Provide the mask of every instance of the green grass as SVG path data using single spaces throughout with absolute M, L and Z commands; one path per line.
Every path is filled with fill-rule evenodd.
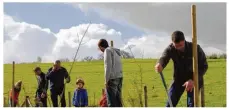
M 137 76 L 138 83 L 140 78 L 139 69 L 137 64 L 141 64 L 142 66 L 143 80 L 143 84 L 147 86 L 148 90 L 148 106 L 153 107 L 165 107 L 166 95 L 159 74 L 155 73 L 154 68 L 155 63 L 156 65 L 156 60 L 148 59 L 143 60 L 139 59 L 134 64 L 134 60 L 128 59 L 130 60 L 123 60 L 124 81 L 123 82 L 123 99 L 125 107 L 130 107 L 131 105 L 129 101 L 130 96 L 134 98 L 136 102 L 135 101 L 135 106 L 139 106 L 136 89 L 136 86 L 133 82 Z M 104 69 L 102 61 L 95 61 L 91 62 L 79 62 L 75 63 L 71 75 L 71 80 L 70 84 L 67 84 L 66 89 L 65 97 L 68 104 L 68 96 L 67 92 L 70 91 L 72 96 L 75 88 L 75 82 L 77 77 L 82 77 L 85 81 L 85 88 L 87 89 L 89 96 L 89 105 L 98 105 L 98 101 L 100 100 L 101 96 L 101 91 L 104 86 Z M 208 60 L 209 68 L 205 76 L 205 102 L 207 107 L 226 107 L 226 60 L 222 59 L 215 59 L 213 60 Z M 37 83 L 35 76 L 32 70 L 37 65 L 39 65 L 45 73 L 53 64 L 33 64 L 15 64 L 15 82 L 22 79 L 25 89 L 25 93 L 22 88 L 19 99 L 22 105 L 25 94 L 26 95 L 30 96 L 32 104 L 34 99 Z M 4 64 L 4 96 L 8 99 L 8 91 L 10 90 L 12 82 L 12 64 Z M 170 62 L 164 71 L 165 79 L 169 87 L 172 79 L 173 65 L 171 60 Z M 180 107 L 186 107 L 186 93 L 184 93 L 178 105 Z M 72 63 L 64 63 L 62 64 L 68 71 Z

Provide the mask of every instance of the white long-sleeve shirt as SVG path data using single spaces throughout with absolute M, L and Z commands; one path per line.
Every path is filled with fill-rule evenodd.
M 121 54 L 120 50 L 112 47 L 109 47 L 105 49 L 104 54 L 104 61 L 105 77 L 105 83 L 107 83 L 110 79 L 114 79 L 123 77 L 122 70 L 121 55 Z

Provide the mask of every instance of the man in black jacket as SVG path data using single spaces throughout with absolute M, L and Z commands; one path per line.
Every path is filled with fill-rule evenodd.
M 47 97 L 48 81 L 46 79 L 45 74 L 42 72 L 40 67 L 36 67 L 34 70 L 35 74 L 37 77 L 38 85 L 35 97 L 36 99 L 36 101 L 40 101 L 41 102 L 43 107 L 47 107 Z M 39 105 L 37 102 L 36 107 L 39 107 Z
M 187 106 L 189 107 L 193 107 L 194 105 L 194 99 L 193 94 L 194 96 L 193 87 L 194 89 L 193 74 L 193 69 L 192 50 L 192 43 L 185 40 L 185 38 L 183 32 L 179 31 L 175 31 L 172 35 L 172 42 L 164 51 L 158 62 L 155 67 L 156 72 L 161 72 L 165 68 L 171 58 L 173 61 L 174 67 L 174 71 L 173 78 L 174 80 L 169 91 L 169 94 L 172 101 L 173 106 L 175 107 L 180 99 L 180 98 L 184 91 L 185 89 L 187 92 Z M 201 47 L 197 44 L 198 63 L 199 87 L 200 89 L 203 85 L 203 77 L 206 72 L 208 68 L 208 64 L 207 63 L 205 54 Z M 169 107 L 169 103 L 167 101 L 166 107 Z
M 55 61 L 54 66 L 49 69 L 47 74 L 46 77 L 48 81 L 49 79 L 50 85 L 51 98 L 53 105 L 53 107 L 58 107 L 58 94 L 61 98 L 61 107 L 66 107 L 65 93 L 64 86 L 64 79 L 66 79 L 66 83 L 69 83 L 70 81 L 70 77 L 67 71 L 64 67 L 61 66 L 61 64 L 60 60 L 56 60 L 58 61 Z

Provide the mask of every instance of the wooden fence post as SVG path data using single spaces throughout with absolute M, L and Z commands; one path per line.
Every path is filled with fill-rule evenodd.
M 196 21 L 196 5 L 192 5 L 191 12 L 192 30 L 192 43 L 193 43 L 192 45 L 193 49 L 192 47 L 193 53 L 193 71 L 194 87 L 194 107 L 200 107 L 199 98 L 199 86 L 198 82 L 199 82 L 198 78 L 199 80 L 198 75 L 198 63 L 197 48 L 197 36 Z
M 15 67 L 15 62 L 13 60 L 13 66 L 12 79 L 12 96 L 13 98 L 15 93 L 14 92 L 14 81 Z M 14 101 L 13 100 L 11 101 L 12 105 L 11 107 L 14 107 Z
M 71 107 L 71 92 L 68 92 L 68 97 L 69 103 L 69 107 Z
M 5 108 L 7 103 L 6 102 L 6 97 L 4 95 L 4 106 Z
M 200 90 L 200 97 L 201 103 L 201 107 L 205 107 L 205 100 L 204 87 L 204 78 L 203 80 L 203 85 Z
M 145 84 L 144 89 L 144 95 L 145 103 L 145 107 L 148 107 L 148 101 L 147 90 L 147 86 Z
M 27 108 L 28 107 L 29 107 L 28 97 L 30 96 L 26 96 L 26 100 L 25 98 L 26 104 L 25 102 Z
M 113 47 L 113 40 L 111 40 L 111 47 Z

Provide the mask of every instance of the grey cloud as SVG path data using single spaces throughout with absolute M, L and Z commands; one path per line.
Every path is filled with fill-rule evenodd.
M 186 36 L 192 36 L 191 17 L 191 5 L 194 4 L 197 6 L 197 34 L 198 40 L 202 41 L 204 47 L 212 46 L 221 50 L 226 51 L 226 3 L 102 3 L 104 4 L 98 3 L 92 3 L 90 4 L 84 4 L 84 11 L 86 7 L 95 8 L 101 11 L 96 11 L 99 13 L 105 18 L 108 18 L 118 22 L 118 20 L 125 20 L 130 24 L 146 32 L 165 32 L 169 35 L 175 30 L 180 30 L 184 32 Z M 82 3 L 81 6 L 82 8 Z

